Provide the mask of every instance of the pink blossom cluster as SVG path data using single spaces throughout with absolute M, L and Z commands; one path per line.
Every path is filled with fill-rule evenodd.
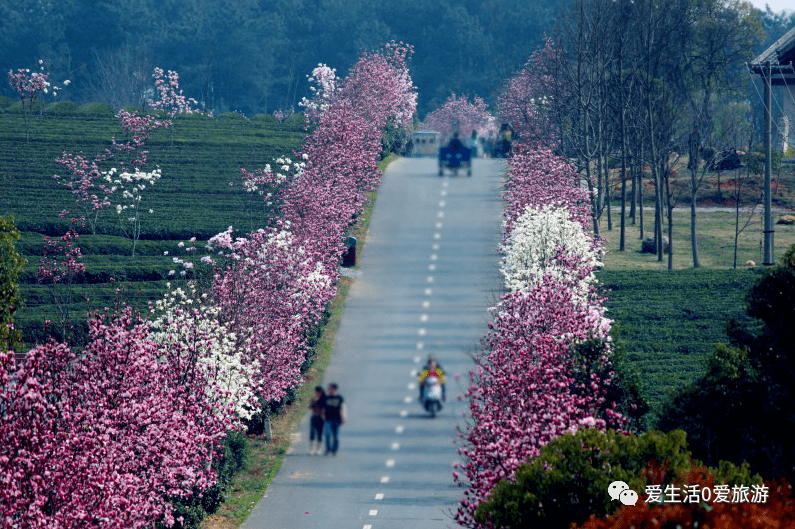
M 567 209 L 571 218 L 582 224 L 584 229 L 588 229 L 591 217 L 589 197 L 587 189 L 579 185 L 580 177 L 575 167 L 564 159 L 555 155 L 551 149 L 537 146 L 525 141 L 514 143 L 512 157 L 510 161 L 511 169 L 505 185 L 505 192 L 503 196 L 507 203 L 503 214 L 504 220 L 504 240 L 508 239 L 517 219 L 524 214 L 528 206 L 539 209 L 551 204 Z
M 476 370 L 470 373 L 471 385 L 466 396 L 469 401 L 469 428 L 461 433 L 462 443 L 459 451 L 463 460 L 453 475 L 455 482 L 466 488 L 456 514 L 457 523 L 465 527 L 480 527 L 473 518 L 477 507 L 501 480 L 512 479 L 520 464 L 539 454 L 540 448 L 558 436 L 582 427 L 622 427 L 627 420 L 615 410 L 616 403 L 606 402 L 606 390 L 614 375 L 610 366 L 610 324 L 592 274 L 595 260 L 586 260 L 563 241 L 545 266 L 527 268 L 533 279 L 512 285 L 493 310 L 493 320 L 483 341 L 484 350 L 476 359 Z M 510 173 L 506 184 L 505 239 L 507 244 L 516 243 L 520 236 L 514 234 L 516 226 L 523 225 L 525 239 L 564 231 L 559 225 L 536 231 L 528 229 L 528 215 L 545 215 L 545 222 L 571 222 L 567 229 L 588 232 L 587 194 L 578 184 L 574 168 L 547 149 L 522 141 L 517 147 L 517 153 L 509 159 Z M 592 340 L 602 345 L 594 358 L 578 356 L 576 347 Z M 586 252 L 599 247 L 601 240 L 576 244 Z M 557 208 L 566 209 L 566 215 L 552 215 Z M 540 244 L 547 241 L 524 240 L 526 244 Z M 609 373 L 601 377 L 595 373 Z
M 26 100 L 28 105 L 28 109 L 32 110 L 35 101 L 51 90 L 57 98 L 57 93 L 62 87 L 52 84 L 49 79 L 49 74 L 45 70 L 44 61 L 40 59 L 38 72 L 25 68 L 19 68 L 15 73 L 12 69 L 8 71 L 10 85 L 20 96 L 21 101 L 24 108 Z M 69 85 L 71 81 L 67 80 L 63 82 L 64 87 Z
M 159 97 L 156 101 L 149 99 L 148 104 L 153 108 L 166 111 L 167 115 L 172 119 L 178 114 L 187 114 L 198 113 L 198 109 L 194 108 L 199 102 L 193 98 L 187 98 L 179 87 L 179 74 L 175 71 L 169 70 L 166 74 L 161 68 L 155 67 L 152 78 L 153 77 L 155 81 L 155 87 L 158 93 Z
M 480 97 L 474 97 L 471 103 L 467 97 L 458 98 L 456 94 L 452 94 L 443 106 L 427 115 L 423 123 L 426 128 L 440 132 L 444 141 L 452 137 L 454 133 L 458 133 L 461 138 L 470 137 L 472 130 L 477 131 L 478 136 L 495 135 L 494 118 L 487 112 L 488 106 Z
M 69 228 L 66 234 L 56 240 L 45 236 L 45 244 L 44 255 L 39 264 L 37 274 L 39 281 L 47 283 L 59 283 L 66 280 L 70 281 L 85 271 L 85 267 L 81 260 L 82 256 L 81 249 L 75 244 L 78 236 L 74 228 Z M 78 219 L 72 219 L 74 223 Z

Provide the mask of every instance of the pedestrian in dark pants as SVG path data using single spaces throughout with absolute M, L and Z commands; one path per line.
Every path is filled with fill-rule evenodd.
M 325 398 L 326 396 L 322 386 L 315 386 L 315 396 L 311 401 L 309 407 L 312 411 L 312 415 L 310 421 L 310 454 L 315 455 L 321 455 L 322 441 L 324 426 Z
M 324 406 L 325 420 L 326 454 L 336 455 L 338 448 L 338 432 L 340 425 L 344 424 L 346 417 L 346 411 L 343 397 L 337 393 L 338 387 L 335 383 L 329 384 Z

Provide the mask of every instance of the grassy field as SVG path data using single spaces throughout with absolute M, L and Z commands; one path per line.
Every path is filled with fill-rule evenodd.
M 161 167 L 163 178 L 144 192 L 142 205 L 153 214 L 144 213 L 141 237 L 134 257 L 130 257 L 132 242 L 122 235 L 114 208 L 105 208 L 99 217 L 97 235 L 81 232 L 77 244 L 82 250 L 86 272 L 72 288 L 69 297 L 64 287 L 56 290 L 37 282 L 36 270 L 44 249 L 43 236 L 63 236 L 70 223 L 58 216 L 65 208 L 77 216 L 80 210 L 70 191 L 53 179 L 53 174 L 65 174 L 54 161 L 65 152 L 80 153 L 90 159 L 108 148 L 114 135 L 120 140 L 123 134 L 111 108 L 101 105 L 52 104 L 31 117 L 29 141 L 26 141 L 25 124 L 17 105 L 0 110 L 0 216 L 13 215 L 23 237 L 17 247 L 28 261 L 20 280 L 25 307 L 16 314 L 16 321 L 28 345 L 45 339 L 44 320 L 59 321 L 59 304 L 55 303 L 57 293 L 62 309 L 68 309 L 77 325 L 72 338 L 80 342 L 85 312 L 112 305 L 117 296 L 140 308 L 163 293 L 170 269 L 179 270 L 172 261 L 173 256 L 185 257 L 185 252 L 176 246 L 194 236 L 199 244 L 231 225 L 243 232 L 264 225 L 267 213 L 260 205 L 261 197 L 243 192 L 240 168 L 255 169 L 280 156 L 291 156 L 304 137 L 304 124 L 300 117 L 281 123 L 269 116 L 247 119 L 237 114 L 210 117 L 194 115 L 176 118 L 172 129 L 158 130 L 145 146 L 150 151 L 148 168 Z

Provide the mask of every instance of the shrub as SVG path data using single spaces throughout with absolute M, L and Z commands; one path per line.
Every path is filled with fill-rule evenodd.
M 112 106 L 107 104 L 101 103 L 86 103 L 79 106 L 78 111 L 80 114 L 98 116 L 113 116 L 117 113 Z
M 78 109 L 80 105 L 76 103 L 72 102 L 64 101 L 54 102 L 47 105 L 44 110 L 46 114 L 61 115 L 68 115 L 77 113 Z
M 603 516 L 614 511 L 620 504 L 610 498 L 607 492 L 612 481 L 623 481 L 636 491 L 643 491 L 648 483 L 671 484 L 690 470 L 693 463 L 686 444 L 686 434 L 682 431 L 663 433 L 655 431 L 646 433 L 639 437 L 610 430 L 603 433 L 593 428 L 587 428 L 557 438 L 541 449 L 539 456 L 520 466 L 513 481 L 503 480 L 492 492 L 489 499 L 478 506 L 476 518 L 480 524 L 492 524 L 496 527 L 529 527 L 566 528 L 572 523 L 582 523 L 592 515 Z M 720 468 L 712 472 L 724 482 L 748 485 L 762 480 L 757 476 L 752 478 L 747 466 L 739 468 L 724 462 Z M 656 463 L 657 472 L 651 475 L 646 470 L 651 463 Z
M 15 226 L 13 217 L 5 218 L 0 217 L 0 351 L 7 351 L 12 350 L 19 351 L 22 346 L 20 332 L 14 328 L 14 313 L 20 306 L 22 302 L 19 292 L 19 275 L 26 262 L 17 251 L 15 247 L 15 241 L 21 238 L 20 233 Z
M 15 101 L 14 99 L 6 96 L 0 96 L 0 109 L 5 109 L 12 105 Z

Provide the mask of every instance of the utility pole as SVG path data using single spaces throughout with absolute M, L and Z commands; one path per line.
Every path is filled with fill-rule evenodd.
M 764 138 L 765 162 L 764 191 L 764 242 L 763 265 L 767 266 L 771 266 L 775 264 L 773 253 L 774 245 L 774 231 L 772 219 L 772 197 L 771 193 L 772 177 L 772 67 L 770 61 L 766 65 L 766 72 L 762 73 L 764 84 L 764 109 L 765 115 Z

